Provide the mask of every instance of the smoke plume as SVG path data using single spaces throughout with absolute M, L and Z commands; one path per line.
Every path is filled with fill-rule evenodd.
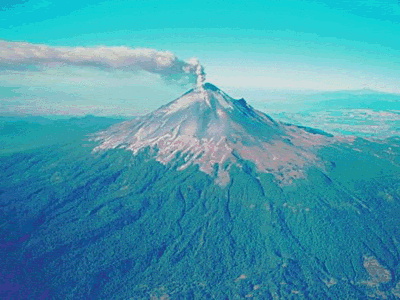
M 99 47 L 52 47 L 40 44 L 34 44 L 23 42 L 9 42 L 0 40 L 0 70 L 24 70 L 31 66 L 49 66 L 56 65 L 87 66 L 95 67 L 103 69 L 115 69 L 129 71 L 133 72 L 138 71 L 146 71 L 152 73 L 158 74 L 167 80 L 178 81 L 183 78 L 188 78 L 199 86 L 204 82 L 205 76 L 204 69 L 197 59 L 191 59 L 187 61 L 180 60 L 172 53 L 168 51 L 159 51 L 152 49 L 143 48 L 115 47 L 97 46 Z

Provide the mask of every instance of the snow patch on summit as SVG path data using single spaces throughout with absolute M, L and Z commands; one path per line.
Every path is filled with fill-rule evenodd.
M 95 140 L 101 143 L 94 150 L 117 148 L 124 148 L 131 151 L 135 154 L 147 147 L 155 150 L 155 157 L 160 163 L 167 164 L 176 159 L 178 152 L 184 160 L 177 170 L 183 170 L 192 165 L 198 165 L 201 171 L 216 177 L 216 182 L 221 185 L 226 185 L 229 181 L 229 169 L 234 164 L 241 167 L 245 160 L 252 161 L 259 172 L 271 173 L 283 184 L 290 184 L 293 179 L 304 177 L 306 168 L 311 165 L 323 166 L 316 154 L 318 147 L 334 141 L 331 137 L 295 126 L 277 122 L 263 113 L 254 109 L 246 103 L 245 99 L 236 100 L 230 97 L 211 84 L 206 83 L 203 90 L 197 88 L 190 91 L 179 98 L 151 113 L 138 119 L 121 123 L 97 134 Z
M 167 116 L 189 107 L 195 103 L 200 103 L 204 105 L 205 103 L 208 107 L 213 108 L 218 102 L 218 105 L 225 109 L 233 109 L 233 106 L 227 101 L 226 96 L 219 93 L 213 94 L 211 98 L 210 95 L 202 86 L 201 88 L 197 88 L 191 91 L 183 96 L 172 102 L 163 109 L 159 110 Z M 217 110 L 221 113 L 221 109 Z

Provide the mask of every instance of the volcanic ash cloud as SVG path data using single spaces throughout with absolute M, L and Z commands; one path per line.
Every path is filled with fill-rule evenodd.
M 113 47 L 100 46 L 94 47 L 53 47 L 41 44 L 34 44 L 23 42 L 18 42 L 0 41 L 0 68 L 4 70 L 11 69 L 23 70 L 30 66 L 50 66 L 56 64 L 78 66 L 86 66 L 95 67 L 101 69 L 108 69 L 123 70 L 132 72 L 143 71 L 161 75 L 166 80 L 176 81 L 184 77 L 189 77 L 197 86 L 201 87 L 205 79 L 204 69 L 201 65 L 198 60 L 194 58 L 187 61 L 180 60 L 177 56 L 168 51 L 159 51 L 152 49 L 145 48 Z

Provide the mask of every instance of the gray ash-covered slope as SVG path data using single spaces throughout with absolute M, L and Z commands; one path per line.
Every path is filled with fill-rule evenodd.
M 204 91 L 194 90 L 175 101 L 138 120 L 118 124 L 95 135 L 96 141 L 85 141 L 2 155 L 0 161 L 0 246 L 1 271 L 0 296 L 6 299 L 334 299 L 397 299 L 400 295 L 400 139 L 395 137 L 377 142 L 363 139 L 346 140 L 324 134 L 317 130 L 282 124 L 253 109 L 242 100 L 233 100 L 211 85 L 206 85 Z M 228 148 L 222 157 L 211 152 Z

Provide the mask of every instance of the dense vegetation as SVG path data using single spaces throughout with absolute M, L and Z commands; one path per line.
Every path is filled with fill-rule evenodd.
M 396 285 L 400 280 L 400 173 L 399 138 L 377 143 L 359 139 L 353 144 L 338 144 L 322 149 L 320 155 L 327 162 L 325 170 L 310 167 L 307 178 L 298 180 L 289 186 L 280 187 L 269 174 L 258 174 L 250 162 L 243 162 L 243 167 L 231 169 L 231 183 L 224 189 L 215 184 L 213 178 L 193 166 L 183 171 L 176 171 L 181 161 L 165 166 L 152 159 L 151 150 L 135 155 L 120 149 L 92 153 L 93 143 L 81 138 L 87 133 L 107 126 L 99 124 L 79 132 L 75 139 L 2 153 L 0 157 L 0 272 L 0 299 L 162 299 L 240 299 L 244 298 L 267 299 L 366 299 L 370 295 L 395 299 Z M 367 268 L 365 262 L 369 256 L 377 261 L 379 274 L 390 274 L 384 277 Z M 63 135 L 55 129 L 53 134 Z

